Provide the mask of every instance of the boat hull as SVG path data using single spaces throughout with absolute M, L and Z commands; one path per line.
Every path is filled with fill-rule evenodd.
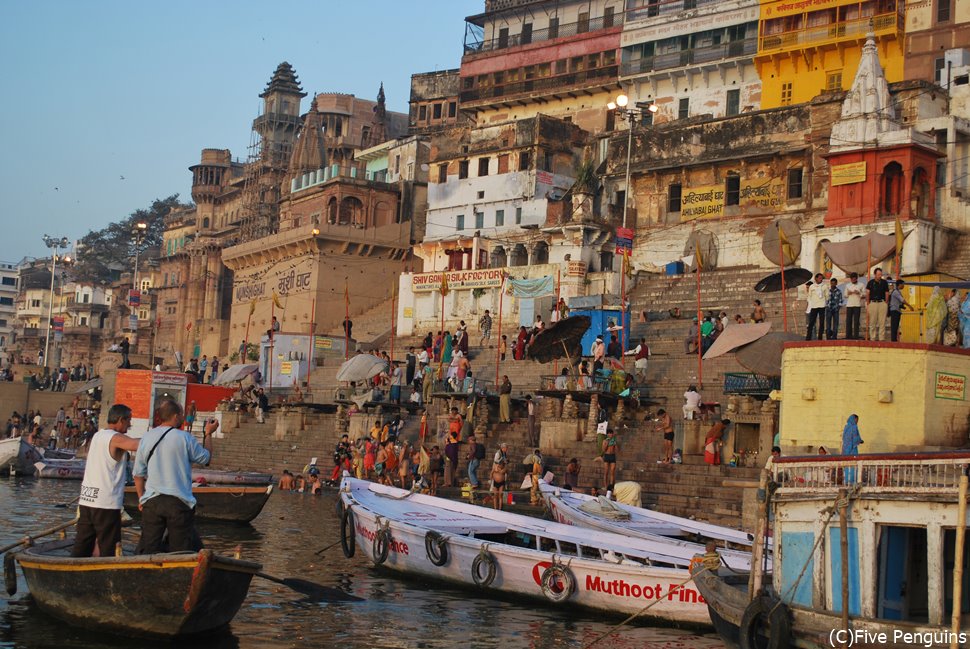
M 35 476 L 42 478 L 62 479 L 71 480 L 82 480 L 84 476 L 86 461 L 82 459 L 80 460 L 46 460 L 35 463 Z
M 17 450 L 16 455 L 5 464 L 0 464 L 0 470 L 7 472 L 12 469 L 19 475 L 23 475 L 30 476 L 35 475 L 35 463 L 43 460 L 42 451 L 36 447 L 32 446 L 22 437 L 15 439 L 17 443 Z
M 20 438 L 12 438 L 10 439 L 0 440 L 0 473 L 8 472 L 11 465 L 16 459 L 20 452 Z
M 193 488 L 193 494 L 196 499 L 195 519 L 200 520 L 211 520 L 244 524 L 249 523 L 258 516 L 273 491 L 273 486 L 210 486 Z M 137 496 L 134 487 L 127 487 L 125 491 L 124 507 L 126 512 L 135 519 L 140 517 Z
M 274 478 L 271 474 L 248 472 L 236 472 L 194 468 L 192 472 L 193 481 L 197 481 L 201 478 L 210 484 L 224 484 L 247 485 L 255 486 L 272 484 Z
M 651 619 L 670 625 L 710 628 L 711 624 L 706 603 L 688 581 L 688 569 L 653 567 L 627 562 L 622 564 L 497 543 L 458 534 L 447 534 L 448 558 L 441 567 L 433 563 L 425 548 L 425 536 L 434 523 L 427 518 L 434 515 L 424 511 L 414 513 L 421 526 L 387 518 L 355 503 L 348 493 L 342 492 L 343 504 L 352 508 L 357 551 L 368 556 L 378 566 L 404 574 L 435 579 L 461 586 L 477 587 L 472 577 L 474 561 L 484 547 L 495 563 L 495 577 L 484 590 L 545 601 L 553 606 L 572 606 L 619 616 L 641 613 L 642 620 Z M 545 595 L 541 583 L 542 573 L 555 562 L 565 564 L 574 579 L 573 593 L 561 603 L 554 603 Z M 392 539 L 386 560 L 382 563 L 375 559 L 374 540 L 378 530 L 388 524 Z
M 40 609 L 57 618 L 78 626 L 117 634 L 168 637 L 204 634 L 225 627 L 237 613 L 245 598 L 254 573 L 262 568 L 259 564 L 222 557 L 207 550 L 199 552 L 84 559 L 46 555 L 49 550 L 64 550 L 71 542 L 57 542 L 37 546 L 16 555 L 34 600 Z

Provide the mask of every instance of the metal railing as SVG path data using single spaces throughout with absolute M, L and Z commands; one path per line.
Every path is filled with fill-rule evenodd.
M 892 33 L 903 28 L 902 8 L 896 11 L 849 21 L 838 22 L 775 34 L 760 36 L 759 53 L 800 48 L 845 40 L 856 40 L 865 38 L 870 29 L 877 35 Z
M 488 40 L 484 40 L 476 33 L 467 33 L 464 45 L 464 53 L 469 54 L 511 48 L 529 44 L 587 33 L 620 26 L 623 24 L 623 12 L 612 15 L 548 27 L 543 29 L 524 32 L 513 35 L 501 36 Z
M 618 66 L 613 65 L 565 74 L 513 82 L 490 86 L 486 86 L 465 90 L 460 93 L 460 101 L 465 102 L 513 96 L 522 93 L 527 93 L 548 91 L 553 92 L 567 90 L 574 86 L 587 84 L 588 82 L 601 83 L 607 80 L 617 78 Z
M 622 63 L 620 71 L 621 76 L 627 76 L 680 67 L 729 59 L 744 56 L 752 56 L 757 52 L 758 38 L 749 38 L 716 45 L 692 48 L 671 53 L 657 54 L 632 61 Z
M 771 377 L 760 375 L 753 373 L 724 373 L 724 384 L 723 393 L 728 394 L 755 395 L 767 395 L 773 390 L 780 389 L 781 383 L 780 377 Z
M 908 492 L 919 493 L 947 491 L 954 491 L 958 489 L 960 477 L 970 463 L 970 453 L 964 452 L 946 453 L 894 454 L 855 456 L 833 456 L 778 458 L 772 464 L 773 481 L 779 483 L 779 493 L 804 491 L 837 490 L 843 488 L 859 487 L 865 492 Z

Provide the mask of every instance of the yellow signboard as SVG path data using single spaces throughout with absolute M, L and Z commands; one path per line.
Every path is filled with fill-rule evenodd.
M 724 185 L 714 185 L 691 188 L 683 193 L 681 199 L 681 220 L 690 220 L 700 218 L 715 218 L 722 215 L 724 204 Z
M 834 186 L 852 184 L 866 181 L 867 173 L 866 161 L 850 163 L 839 165 L 835 165 L 831 167 L 831 185 Z
M 405 307 L 403 311 L 403 316 L 406 318 L 413 318 L 413 308 L 411 307 Z
M 280 366 L 280 374 L 287 376 L 292 374 L 292 361 L 283 361 Z
M 502 286 L 503 272 L 500 268 L 476 270 L 450 271 L 446 272 L 447 282 L 447 287 L 452 290 L 469 290 L 479 288 L 496 288 Z M 412 292 L 419 292 L 440 291 L 442 284 L 441 271 L 429 273 L 420 273 L 412 275 Z
M 965 400 L 966 376 L 941 372 L 937 372 L 935 384 L 935 398 L 953 400 Z
M 780 1 L 762 4 L 761 9 L 761 16 L 762 20 L 783 16 L 793 15 L 846 5 L 847 4 L 856 4 L 855 0 L 778 0 Z

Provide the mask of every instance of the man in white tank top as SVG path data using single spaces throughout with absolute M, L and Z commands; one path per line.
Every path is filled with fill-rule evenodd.
M 91 438 L 79 500 L 79 517 L 75 541 L 72 551 L 72 557 L 92 557 L 96 545 L 100 556 L 113 556 L 117 545 L 121 540 L 121 512 L 123 505 L 126 470 L 125 452 L 137 452 L 139 440 L 126 436 L 131 424 L 132 410 L 123 404 L 114 404 L 108 412 L 108 428 L 99 431 Z

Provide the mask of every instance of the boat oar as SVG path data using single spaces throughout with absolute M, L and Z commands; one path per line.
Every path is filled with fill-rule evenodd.
M 67 508 L 68 506 L 73 504 L 79 500 L 80 496 L 79 494 L 78 496 L 73 499 L 72 500 L 65 503 L 56 504 L 54 508 Z
M 77 524 L 78 518 L 71 519 L 71 521 L 49 528 L 38 533 L 26 535 L 20 541 L 0 547 L 0 554 L 22 545 L 31 543 L 35 539 L 50 535 Z
M 331 549 L 335 547 L 341 543 L 341 540 L 339 540 L 319 550 L 317 550 L 314 554 L 318 556 Z
M 256 571 L 255 576 L 282 585 L 315 601 L 337 602 L 344 601 L 363 601 L 362 599 L 335 588 L 328 587 L 302 579 L 290 578 L 282 578 Z

